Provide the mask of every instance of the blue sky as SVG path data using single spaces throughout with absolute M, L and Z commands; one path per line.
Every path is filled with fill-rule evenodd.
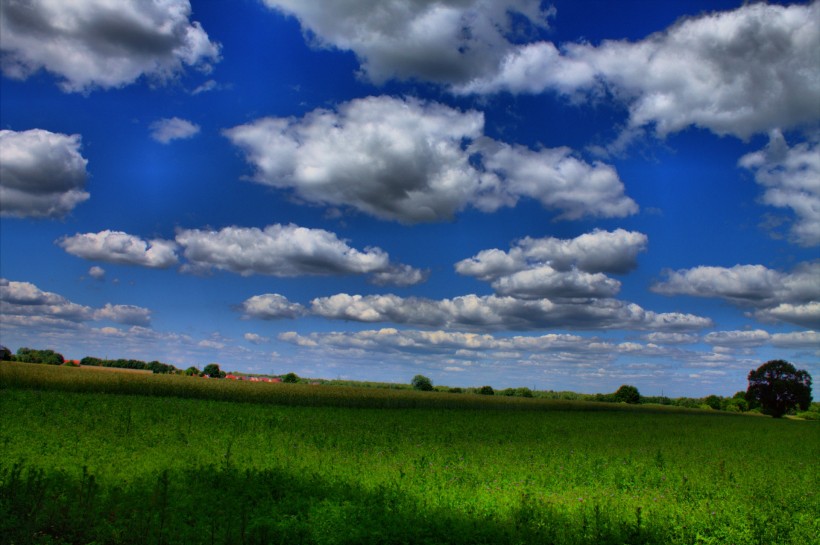
M 128 9 L 104 0 L 57 3 L 2 0 L 0 106 L 0 345 L 54 348 L 66 356 L 153 359 L 184 367 L 214 362 L 236 371 L 402 382 L 421 372 L 438 384 L 606 392 L 628 382 L 647 395 L 730 395 L 746 386 L 747 373 L 769 359 L 784 358 L 818 376 L 820 312 L 820 3 L 535 1 L 531 0 L 349 1 L 263 0 L 135 3 Z

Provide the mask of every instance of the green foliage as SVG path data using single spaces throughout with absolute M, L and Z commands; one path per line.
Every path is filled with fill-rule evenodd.
M 411 381 L 411 385 L 415 390 L 424 391 L 433 391 L 433 384 L 431 380 L 427 377 L 419 374 L 413 377 Z
M 489 385 L 485 385 L 485 386 L 480 387 L 477 392 L 478 394 L 483 395 L 487 395 L 491 396 L 495 393 L 493 388 Z
M 62 355 L 50 349 L 43 350 L 33 349 L 25 347 L 19 348 L 15 357 L 15 361 L 29 363 L 38 363 L 52 365 L 60 365 L 64 363 L 64 359 Z
M 198 376 L 202 373 L 201 372 L 198 368 L 194 366 L 190 366 L 184 371 L 184 375 L 187 376 Z
M 705 405 L 714 410 L 721 410 L 722 406 L 722 400 L 719 396 L 715 395 L 708 395 L 704 400 Z
M 0 345 L 0 361 L 13 361 L 12 358 L 13 356 L 11 350 L 4 346 Z
M 806 370 L 798 370 L 790 363 L 783 360 L 772 360 L 749 372 L 748 378 L 749 384 L 746 395 L 746 399 L 755 405 L 759 405 L 764 413 L 779 418 L 797 407 L 804 411 L 808 409 L 812 399 L 811 394 L 812 379 Z
M 0 446 L 0 542 L 61 545 L 71 543 L 162 543 L 167 545 L 225 543 L 378 544 L 382 543 L 493 544 L 555 543 L 580 545 L 669 544 L 801 545 L 818 542 L 820 502 L 811 463 L 820 452 L 820 439 L 814 425 L 714 413 L 682 412 L 610 404 L 600 411 L 534 410 L 385 409 L 260 405 L 207 400 L 15 389 L 2 381 Z M 162 383 L 230 388 L 235 382 L 36 366 L 22 367 L 74 377 L 93 376 L 137 377 L 142 386 Z M 278 390 L 305 397 L 317 387 L 244 384 L 257 390 Z M 481 401 L 535 407 L 533 400 L 495 396 Z M 406 391 L 417 399 L 474 399 L 478 396 L 432 396 Z M 345 391 L 378 393 L 374 389 L 330 388 L 340 397 Z M 736 448 L 754 442 L 756 449 Z
M 282 382 L 287 383 L 294 384 L 299 382 L 299 378 L 295 373 L 291 372 L 286 374 L 282 377 Z
M 203 369 L 203 374 L 211 378 L 223 378 L 226 374 L 221 370 L 219 365 L 215 363 L 211 363 L 206 365 Z
M 627 385 L 621 385 L 613 395 L 616 402 L 621 402 L 631 404 L 636 404 L 640 403 L 641 397 L 639 391 L 635 386 Z

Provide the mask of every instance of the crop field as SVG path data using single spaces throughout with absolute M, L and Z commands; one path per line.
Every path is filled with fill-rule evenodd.
M 193 378 L 90 372 L 34 365 L 3 363 L 0 374 L 0 542 L 9 544 L 114 543 L 198 544 L 271 543 L 294 544 L 425 543 L 550 544 L 820 544 L 820 428 L 816 423 L 724 414 L 596 404 L 399 391 L 362 390 L 301 385 L 245 384 Z

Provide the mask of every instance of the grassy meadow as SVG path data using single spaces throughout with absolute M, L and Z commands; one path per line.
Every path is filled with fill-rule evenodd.
M 85 371 L 60 367 L 3 363 L 0 374 L 0 543 L 313 544 L 422 543 L 550 544 L 820 544 L 820 428 L 816 423 L 663 408 L 405 391 L 280 384 L 243 383 L 185 377 Z

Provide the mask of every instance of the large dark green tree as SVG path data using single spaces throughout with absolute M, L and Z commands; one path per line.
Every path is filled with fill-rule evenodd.
M 636 404 L 640 403 L 640 395 L 639 391 L 635 386 L 629 385 L 621 385 L 613 395 L 616 402 L 622 402 L 632 404 Z
M 748 388 L 746 394 L 747 401 L 753 406 L 760 406 L 763 413 L 779 418 L 797 406 L 802 410 L 807 410 L 812 401 L 811 390 L 812 379 L 806 370 L 798 370 L 789 362 L 782 360 L 771 360 L 762 365 L 757 369 L 750 372 L 748 376 Z
M 432 381 L 427 377 L 423 375 L 417 375 L 412 378 L 411 384 L 414 389 L 424 391 L 433 391 L 433 386 Z

